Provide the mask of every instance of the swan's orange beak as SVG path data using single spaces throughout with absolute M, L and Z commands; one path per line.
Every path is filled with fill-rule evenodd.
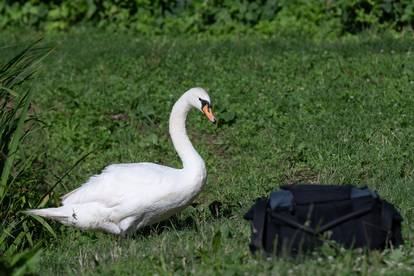
M 204 105 L 202 109 L 203 112 L 209 120 L 210 121 L 214 123 L 216 122 L 216 119 L 212 112 L 210 107 L 208 105 Z

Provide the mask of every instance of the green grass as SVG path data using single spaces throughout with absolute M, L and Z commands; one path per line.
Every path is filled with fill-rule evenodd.
M 217 117 L 222 121 L 214 127 L 198 112 L 191 112 L 187 125 L 193 143 L 205 160 L 209 176 L 205 188 L 195 201 L 197 205 L 187 208 L 173 220 L 157 227 L 153 227 L 131 238 L 123 239 L 102 233 L 83 232 L 53 223 L 59 238 L 45 239 L 42 260 L 38 270 L 41 275 L 70 274 L 196 274 L 200 275 L 219 274 L 331 275 L 370 274 L 412 274 L 414 269 L 414 125 L 414 39 L 368 36 L 317 42 L 283 37 L 268 39 L 253 37 L 213 38 L 146 38 L 89 31 L 51 36 L 46 39 L 56 44 L 56 50 L 48 60 L 35 85 L 34 111 L 45 126 L 27 139 L 25 154 L 39 156 L 33 167 L 33 176 L 28 177 L 31 193 L 41 195 L 84 154 L 92 152 L 57 188 L 48 205 L 58 205 L 58 196 L 78 186 L 109 163 L 150 161 L 175 166 L 181 166 L 168 136 L 168 116 L 173 103 L 188 87 L 201 86 L 209 90 Z M 358 251 L 334 250 L 325 246 L 312 256 L 301 260 L 268 260 L 248 253 L 250 227 L 241 217 L 256 197 L 266 195 L 280 185 L 294 182 L 368 185 L 399 208 L 405 220 L 403 227 L 406 246 L 400 250 L 362 254 Z M 222 202 L 225 215 L 218 218 L 212 216 L 207 206 L 215 200 Z M 0 46 L 24 41 L 16 35 L 8 34 L 0 38 Z

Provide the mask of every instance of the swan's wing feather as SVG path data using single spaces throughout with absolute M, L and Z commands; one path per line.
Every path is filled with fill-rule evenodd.
M 83 188 L 81 187 L 83 186 L 79 187 L 71 191 L 60 197 L 61 201 L 62 202 L 66 200 L 67 198 L 75 193 L 80 189 Z
M 93 176 L 84 184 L 80 187 L 70 192 L 63 197 L 62 205 L 95 202 L 99 202 L 104 204 L 108 207 L 112 207 L 121 204 L 124 200 L 132 195 L 136 196 L 135 200 L 139 201 L 140 196 L 144 197 L 148 196 L 148 192 L 157 186 L 157 190 L 163 190 L 163 186 L 168 185 L 168 180 L 177 170 L 172 168 L 150 163 L 137 163 L 133 164 L 117 164 L 106 167 L 101 174 Z

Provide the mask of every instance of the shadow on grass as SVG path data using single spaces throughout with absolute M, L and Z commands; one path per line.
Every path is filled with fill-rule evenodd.
M 140 229 L 136 232 L 128 236 L 128 238 L 147 237 L 153 235 L 159 235 L 165 231 L 171 231 L 169 230 L 180 231 L 187 230 L 194 231 L 198 232 L 198 226 L 197 219 L 192 216 L 188 216 L 184 218 L 181 218 L 177 215 L 175 215 L 166 220 L 152 225 L 146 226 Z M 237 206 L 229 205 L 218 201 L 214 201 L 207 205 L 210 213 L 209 217 L 209 221 L 232 217 L 236 210 L 233 209 Z M 195 208 L 199 205 L 196 202 L 190 205 Z
M 161 234 L 165 231 L 181 231 L 185 230 L 194 231 L 198 231 L 197 223 L 193 217 L 189 216 L 183 219 L 180 218 L 176 215 L 175 215 L 166 220 L 152 225 L 146 226 L 129 235 L 126 236 L 127 239 L 135 239 L 141 237 L 147 237 L 151 236 L 156 235 L 156 236 Z

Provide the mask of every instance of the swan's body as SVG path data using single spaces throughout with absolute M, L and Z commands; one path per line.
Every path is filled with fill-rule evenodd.
M 26 213 L 37 215 L 54 219 L 64 224 L 71 225 L 83 229 L 99 229 L 115 234 L 124 234 L 133 232 L 140 228 L 160 221 L 176 213 L 187 206 L 200 191 L 206 179 L 206 168 L 203 160 L 193 147 L 186 133 L 185 124 L 187 114 L 191 107 L 195 107 L 203 111 L 211 121 L 215 120 L 211 110 L 209 95 L 202 88 L 193 88 L 184 93 L 175 104 L 170 115 L 169 128 L 173 144 L 183 163 L 183 169 L 177 169 L 152 163 L 113 164 L 106 167 L 101 174 L 92 177 L 80 187 L 62 197 L 62 206 L 57 208 L 36 209 L 26 211 Z

